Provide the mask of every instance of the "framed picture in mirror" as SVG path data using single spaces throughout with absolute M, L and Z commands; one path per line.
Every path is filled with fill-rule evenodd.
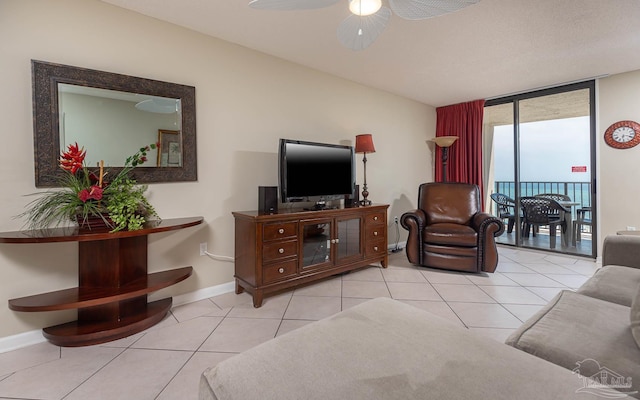
M 182 163 L 181 156 L 182 152 L 180 140 L 180 131 L 172 130 L 164 130 L 160 129 L 158 132 L 158 148 L 157 167 L 165 167 L 178 166 Z

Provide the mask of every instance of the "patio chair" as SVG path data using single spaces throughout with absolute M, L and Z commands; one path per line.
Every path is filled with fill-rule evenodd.
M 562 194 L 554 193 L 543 193 L 541 194 L 537 194 L 533 197 L 539 197 L 552 199 L 556 201 L 571 201 L 571 200 L 570 196 Z
M 507 220 L 508 224 L 507 232 L 512 233 L 516 218 L 515 211 L 516 207 L 515 202 L 513 199 L 506 195 L 501 193 L 492 193 L 490 196 L 492 200 L 496 203 L 497 207 L 497 215 L 499 219 Z
M 583 207 L 577 210 L 576 211 L 576 220 L 573 221 L 573 230 L 572 245 L 576 247 L 576 242 L 581 241 L 581 232 L 584 225 L 592 227 L 591 212 L 592 210 L 590 206 L 586 207 Z
M 567 202 L 571 201 L 571 200 L 570 196 L 562 194 L 556 193 L 544 193 L 540 194 L 534 195 L 534 197 L 546 198 L 554 200 L 558 202 L 560 202 L 567 201 Z M 560 213 L 558 211 L 554 211 L 554 214 L 558 217 L 560 217 Z
M 556 247 L 556 230 L 559 225 L 563 234 L 567 228 L 565 220 L 561 216 L 561 212 L 570 212 L 555 200 L 549 198 L 535 197 L 521 197 L 520 202 L 524 217 L 523 228 L 523 236 L 528 238 L 533 228 L 533 236 L 537 235 L 534 228 L 542 226 L 549 226 L 550 248 L 553 249 Z

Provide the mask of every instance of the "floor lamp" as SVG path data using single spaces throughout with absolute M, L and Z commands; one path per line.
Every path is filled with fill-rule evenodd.
M 443 178 L 443 182 L 447 182 L 447 171 L 448 151 L 449 147 L 454 144 L 454 142 L 459 138 L 456 136 L 440 136 L 434 138 L 433 141 L 437 146 L 442 148 L 442 158 Z
M 371 201 L 367 199 L 369 194 L 367 186 L 366 173 L 366 164 L 367 160 L 366 155 L 368 153 L 374 153 L 375 149 L 371 134 L 356 135 L 355 153 L 364 153 L 363 159 L 364 169 L 364 182 L 362 194 L 363 200 L 359 203 L 364 206 L 371 205 Z

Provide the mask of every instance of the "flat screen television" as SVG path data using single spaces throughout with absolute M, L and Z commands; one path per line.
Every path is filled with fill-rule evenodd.
M 335 199 L 339 196 L 350 195 L 354 192 L 355 182 L 354 148 L 350 146 L 310 142 L 287 139 L 280 139 L 279 154 L 279 187 L 282 202 L 301 201 L 315 201 L 321 204 L 325 200 Z

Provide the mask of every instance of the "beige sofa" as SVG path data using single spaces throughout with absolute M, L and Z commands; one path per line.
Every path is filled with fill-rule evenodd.
M 576 292 L 562 291 L 541 310 L 527 321 L 506 340 L 506 344 L 597 380 L 606 385 L 639 398 L 640 384 L 640 236 L 608 236 L 603 243 L 603 266 Z M 632 302 L 635 310 L 635 339 L 632 330 Z
M 623 392 L 635 391 L 640 383 L 640 351 L 632 336 L 629 321 L 631 298 L 637 295 L 640 271 L 627 266 L 640 265 L 640 238 L 612 237 L 605 241 L 604 267 L 580 289 L 579 294 L 564 291 L 509 338 L 510 347 L 478 335 L 427 312 L 391 299 L 374 299 L 276 338 L 224 361 L 204 372 L 200 384 L 200 400 L 241 400 L 264 399 L 282 400 L 347 399 L 353 400 L 424 399 L 594 399 L 626 397 Z M 612 390 L 582 376 L 591 376 L 592 368 L 590 359 L 599 363 L 599 372 L 605 371 L 633 381 L 631 388 Z M 581 375 L 571 371 L 578 368 Z

